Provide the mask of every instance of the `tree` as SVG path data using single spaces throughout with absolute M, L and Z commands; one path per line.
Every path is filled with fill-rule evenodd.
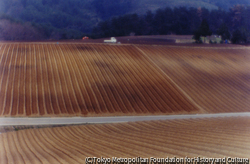
M 238 29 L 234 31 L 232 35 L 232 39 L 231 40 L 233 44 L 237 44 L 246 43 L 247 42 L 247 38 L 245 29 Z
M 173 13 L 174 11 L 175 18 L 173 26 L 173 32 L 178 35 L 186 35 L 190 32 L 189 28 L 190 30 L 189 12 L 190 11 L 186 8 L 184 7 L 180 7 L 178 8 L 174 8 Z
M 230 33 L 226 24 L 224 23 L 222 23 L 218 29 L 217 32 L 218 35 L 221 35 L 222 39 L 223 40 L 227 40 L 225 39 L 229 40 L 231 35 L 230 34 Z
M 154 20 L 154 15 L 151 11 L 147 11 L 146 15 L 144 17 L 144 24 L 145 22 L 144 27 L 145 27 L 144 32 L 146 35 L 150 35 L 154 34 L 154 26 L 153 28 Z
M 242 23 L 243 19 L 242 19 L 244 8 L 245 10 L 245 7 L 241 5 L 235 5 L 230 11 L 232 19 L 231 22 L 232 20 L 232 25 L 237 28 L 238 27 L 242 26 Z
M 212 32 L 209 28 L 209 26 L 206 20 L 207 19 L 203 19 L 200 26 L 194 33 L 193 39 L 197 40 L 195 41 L 199 43 L 200 43 L 200 37 L 203 36 L 204 38 L 204 43 L 205 41 L 205 37 L 207 36 L 211 36 L 212 34 Z
M 92 3 L 95 9 L 97 14 L 104 20 L 106 20 L 110 18 L 111 17 L 118 16 L 126 14 L 130 11 L 133 6 L 132 5 L 132 0 L 93 0 Z
M 206 37 L 207 36 L 211 36 L 212 35 L 212 31 L 209 29 L 209 25 L 207 21 L 205 20 L 207 19 L 203 19 L 201 23 L 200 28 L 201 36 Z
M 198 43 L 202 43 L 201 38 L 201 33 L 199 29 L 198 29 L 194 31 L 194 36 L 191 38 L 195 39 L 195 42 Z

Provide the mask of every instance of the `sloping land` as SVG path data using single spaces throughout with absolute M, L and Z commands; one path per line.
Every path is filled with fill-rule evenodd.
M 250 121 L 249 117 L 228 117 L 226 118 L 215 118 L 189 119 L 162 121 L 155 121 L 111 124 L 87 125 L 51 128 L 22 130 L 15 132 L 4 133 L 0 135 L 0 158 L 1 164 L 17 163 L 21 164 L 26 163 L 38 164 L 39 163 L 51 163 L 55 164 L 60 163 L 85 163 L 85 157 L 110 158 L 115 157 L 132 158 L 139 157 L 148 158 L 152 157 L 171 158 L 176 157 L 185 158 L 186 156 L 190 158 L 196 157 L 219 158 L 229 157 L 250 158 Z
M 142 115 L 155 114 L 171 114 L 198 113 L 202 112 L 190 98 L 177 86 L 135 46 L 131 45 L 113 45 L 93 44 L 39 43 L 35 44 L 29 43 L 1 44 L 0 57 L 0 64 L 1 68 L 0 77 L 0 112 L 1 116 L 92 116 Z
M 97 116 L 142 115 L 186 114 L 203 113 L 248 112 L 250 108 L 250 88 L 249 47 L 203 47 L 195 46 L 191 47 L 179 46 L 121 45 L 69 43 L 52 43 L 47 42 L 39 43 L 0 43 L 0 116 Z
M 144 46 L 140 47 L 151 60 L 158 66 L 179 86 L 204 110 L 210 113 L 235 112 L 249 111 L 250 107 L 250 64 L 249 66 L 250 58 L 250 49 L 246 47 L 196 47 L 174 46 L 170 47 L 162 46 Z

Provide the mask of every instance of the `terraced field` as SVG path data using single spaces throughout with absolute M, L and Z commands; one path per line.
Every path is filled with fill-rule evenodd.
M 172 114 L 195 113 L 202 112 L 190 98 L 177 86 L 135 46 L 131 45 L 110 45 L 96 44 L 38 43 L 0 43 L 0 116 L 74 116 L 78 115 L 85 116 L 128 115 L 163 114 Z
M 179 86 L 203 109 L 209 113 L 234 112 L 250 111 L 250 49 L 246 47 L 203 47 L 165 46 L 140 46 L 140 49 L 162 70 Z
M 0 135 L 0 160 L 2 164 L 19 163 L 17 164 L 30 163 L 34 164 L 41 163 L 51 163 L 55 164 L 60 163 L 85 163 L 85 157 L 139 157 L 159 157 L 166 158 L 179 157 L 184 158 L 187 156 L 191 158 L 196 157 L 209 157 L 220 158 L 229 157 L 250 158 L 250 121 L 249 117 L 229 117 L 227 118 L 215 118 L 189 119 L 162 121 L 155 121 L 111 124 L 105 124 L 87 125 L 40 129 L 35 129 L 23 130 L 15 132 L 4 133 Z

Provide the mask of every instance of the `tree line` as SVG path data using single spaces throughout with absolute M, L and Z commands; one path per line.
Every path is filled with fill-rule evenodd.
M 166 0 L 147 1 L 143 0 L 134 1 L 132 0 L 85 0 L 87 1 L 78 0 L 0 0 L 0 39 L 9 40 L 30 40 L 53 39 L 79 39 L 86 35 L 90 35 L 95 38 L 115 36 L 123 36 L 132 34 L 139 35 L 155 35 L 174 34 L 191 35 L 200 27 L 202 20 L 207 20 L 209 27 L 213 34 L 218 34 L 220 30 L 225 38 L 229 35 L 230 38 L 234 37 L 236 41 L 243 40 L 239 42 L 249 41 L 249 7 L 241 6 L 236 6 L 228 10 L 229 7 L 236 3 L 249 4 L 249 0 L 240 0 L 236 2 L 232 0 L 223 0 L 219 1 L 215 0 L 192 0 L 188 6 L 192 5 L 197 6 L 202 2 L 213 5 L 226 8 L 215 10 L 209 10 L 205 8 L 190 8 L 182 7 L 159 9 L 146 12 L 147 9 L 154 4 L 156 9 L 160 6 L 176 6 L 185 5 L 182 0 L 177 0 L 166 3 Z M 127 14 L 129 13 L 138 13 L 136 14 Z
M 250 41 L 250 7 L 246 6 L 236 5 L 228 11 L 222 10 L 221 9 L 209 11 L 208 9 L 204 8 L 190 8 L 180 7 L 172 9 L 168 7 L 164 9 L 159 9 L 155 12 L 148 11 L 145 15 L 129 14 L 117 17 L 114 17 L 106 21 L 101 22 L 93 29 L 92 33 L 92 37 L 97 38 L 109 37 L 114 36 L 127 36 L 132 34 L 139 35 L 165 35 L 169 34 L 184 35 L 198 35 L 203 36 L 201 29 L 207 26 L 209 28 L 206 35 L 216 34 L 221 35 L 223 39 L 231 39 L 233 43 L 245 43 Z M 204 23 L 208 23 L 204 27 Z

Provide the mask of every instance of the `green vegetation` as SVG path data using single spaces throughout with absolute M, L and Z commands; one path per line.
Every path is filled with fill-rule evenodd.
M 154 14 L 162 15 L 160 14 L 158 9 L 168 7 L 175 10 L 173 13 L 180 12 L 180 17 L 184 17 L 186 13 L 185 9 L 182 6 L 186 8 L 193 7 L 193 9 L 201 8 L 205 7 L 209 11 L 216 10 L 219 8 L 227 11 L 234 5 L 239 4 L 250 5 L 249 0 L 237 0 L 239 1 L 225 0 L 220 1 L 214 0 L 191 0 L 187 1 L 183 0 L 135 0 L 83 0 L 11 0 L 0 0 L 0 12 L 8 16 L 7 20 L 11 22 L 11 19 L 20 21 L 21 22 L 28 22 L 29 26 L 36 29 L 46 39 L 63 39 L 80 38 L 85 35 L 91 33 L 93 28 L 100 22 L 109 20 L 116 16 L 122 16 L 135 13 L 139 16 L 144 15 L 150 10 Z M 183 20 L 179 19 L 177 23 L 179 25 L 177 33 L 186 34 L 189 30 L 183 28 L 187 22 L 186 17 Z M 159 34 L 165 33 L 163 27 L 170 27 L 166 24 L 159 27 Z M 192 26 L 198 26 L 193 24 L 198 22 L 191 22 Z M 149 32 L 152 27 L 149 27 Z M 204 16 L 207 13 L 203 13 Z M 196 18 L 197 12 L 195 16 Z
M 90 3 L 93 0 L 83 0 L 85 1 L 77 0 L 17 0 L 0 0 L 1 8 L 1 12 L 8 16 L 24 22 L 28 22 L 39 29 L 40 33 L 45 34 L 45 38 L 62 39 L 79 38 L 84 35 L 84 32 L 89 33 L 98 20 L 94 10 Z
M 231 35 L 229 31 L 228 26 L 224 23 L 222 23 L 218 29 L 217 32 L 217 34 L 221 36 L 222 38 L 222 40 L 229 40 Z
M 180 7 L 172 9 L 171 8 L 159 9 L 154 13 L 150 11 L 143 15 L 129 14 L 113 18 L 109 20 L 101 22 L 93 29 L 92 37 L 99 38 L 115 36 L 127 36 L 131 34 L 140 35 L 165 35 L 169 34 L 186 35 L 190 35 L 194 34 L 194 38 L 198 43 L 202 43 L 201 37 L 203 37 L 203 42 L 205 42 L 205 37 L 213 35 L 222 35 L 222 41 L 217 39 L 216 43 L 223 42 L 231 38 L 233 43 L 243 43 L 250 42 L 250 23 L 248 15 L 250 15 L 250 7 L 236 6 L 229 11 L 217 10 L 210 11 L 205 8 L 190 8 Z
M 7 15 L 3 14 L 4 15 L 0 15 L 0 40 L 32 40 L 45 39 L 44 35 L 35 27 L 30 23 L 28 22 L 23 22 L 19 20 L 17 20 Z
M 197 30 L 195 30 L 193 40 L 194 38 L 197 43 L 201 43 L 201 35 L 204 39 L 203 42 L 205 42 L 205 39 L 207 36 L 211 36 L 212 35 L 212 31 L 209 29 L 209 25 L 206 19 L 203 19 L 201 23 L 201 24 Z
M 168 7 L 172 8 L 179 7 L 185 7 L 187 8 L 192 7 L 196 8 L 201 7 L 201 8 L 203 7 L 210 10 L 217 9 L 218 9 L 218 6 L 209 3 L 204 0 L 193 0 L 189 1 L 183 0 L 153 0 L 155 1 L 149 0 L 137 0 L 137 2 L 134 6 L 133 12 L 140 14 L 144 14 L 146 11 L 150 10 L 154 12 L 155 11 L 160 8 Z M 227 10 L 226 8 L 225 10 Z

